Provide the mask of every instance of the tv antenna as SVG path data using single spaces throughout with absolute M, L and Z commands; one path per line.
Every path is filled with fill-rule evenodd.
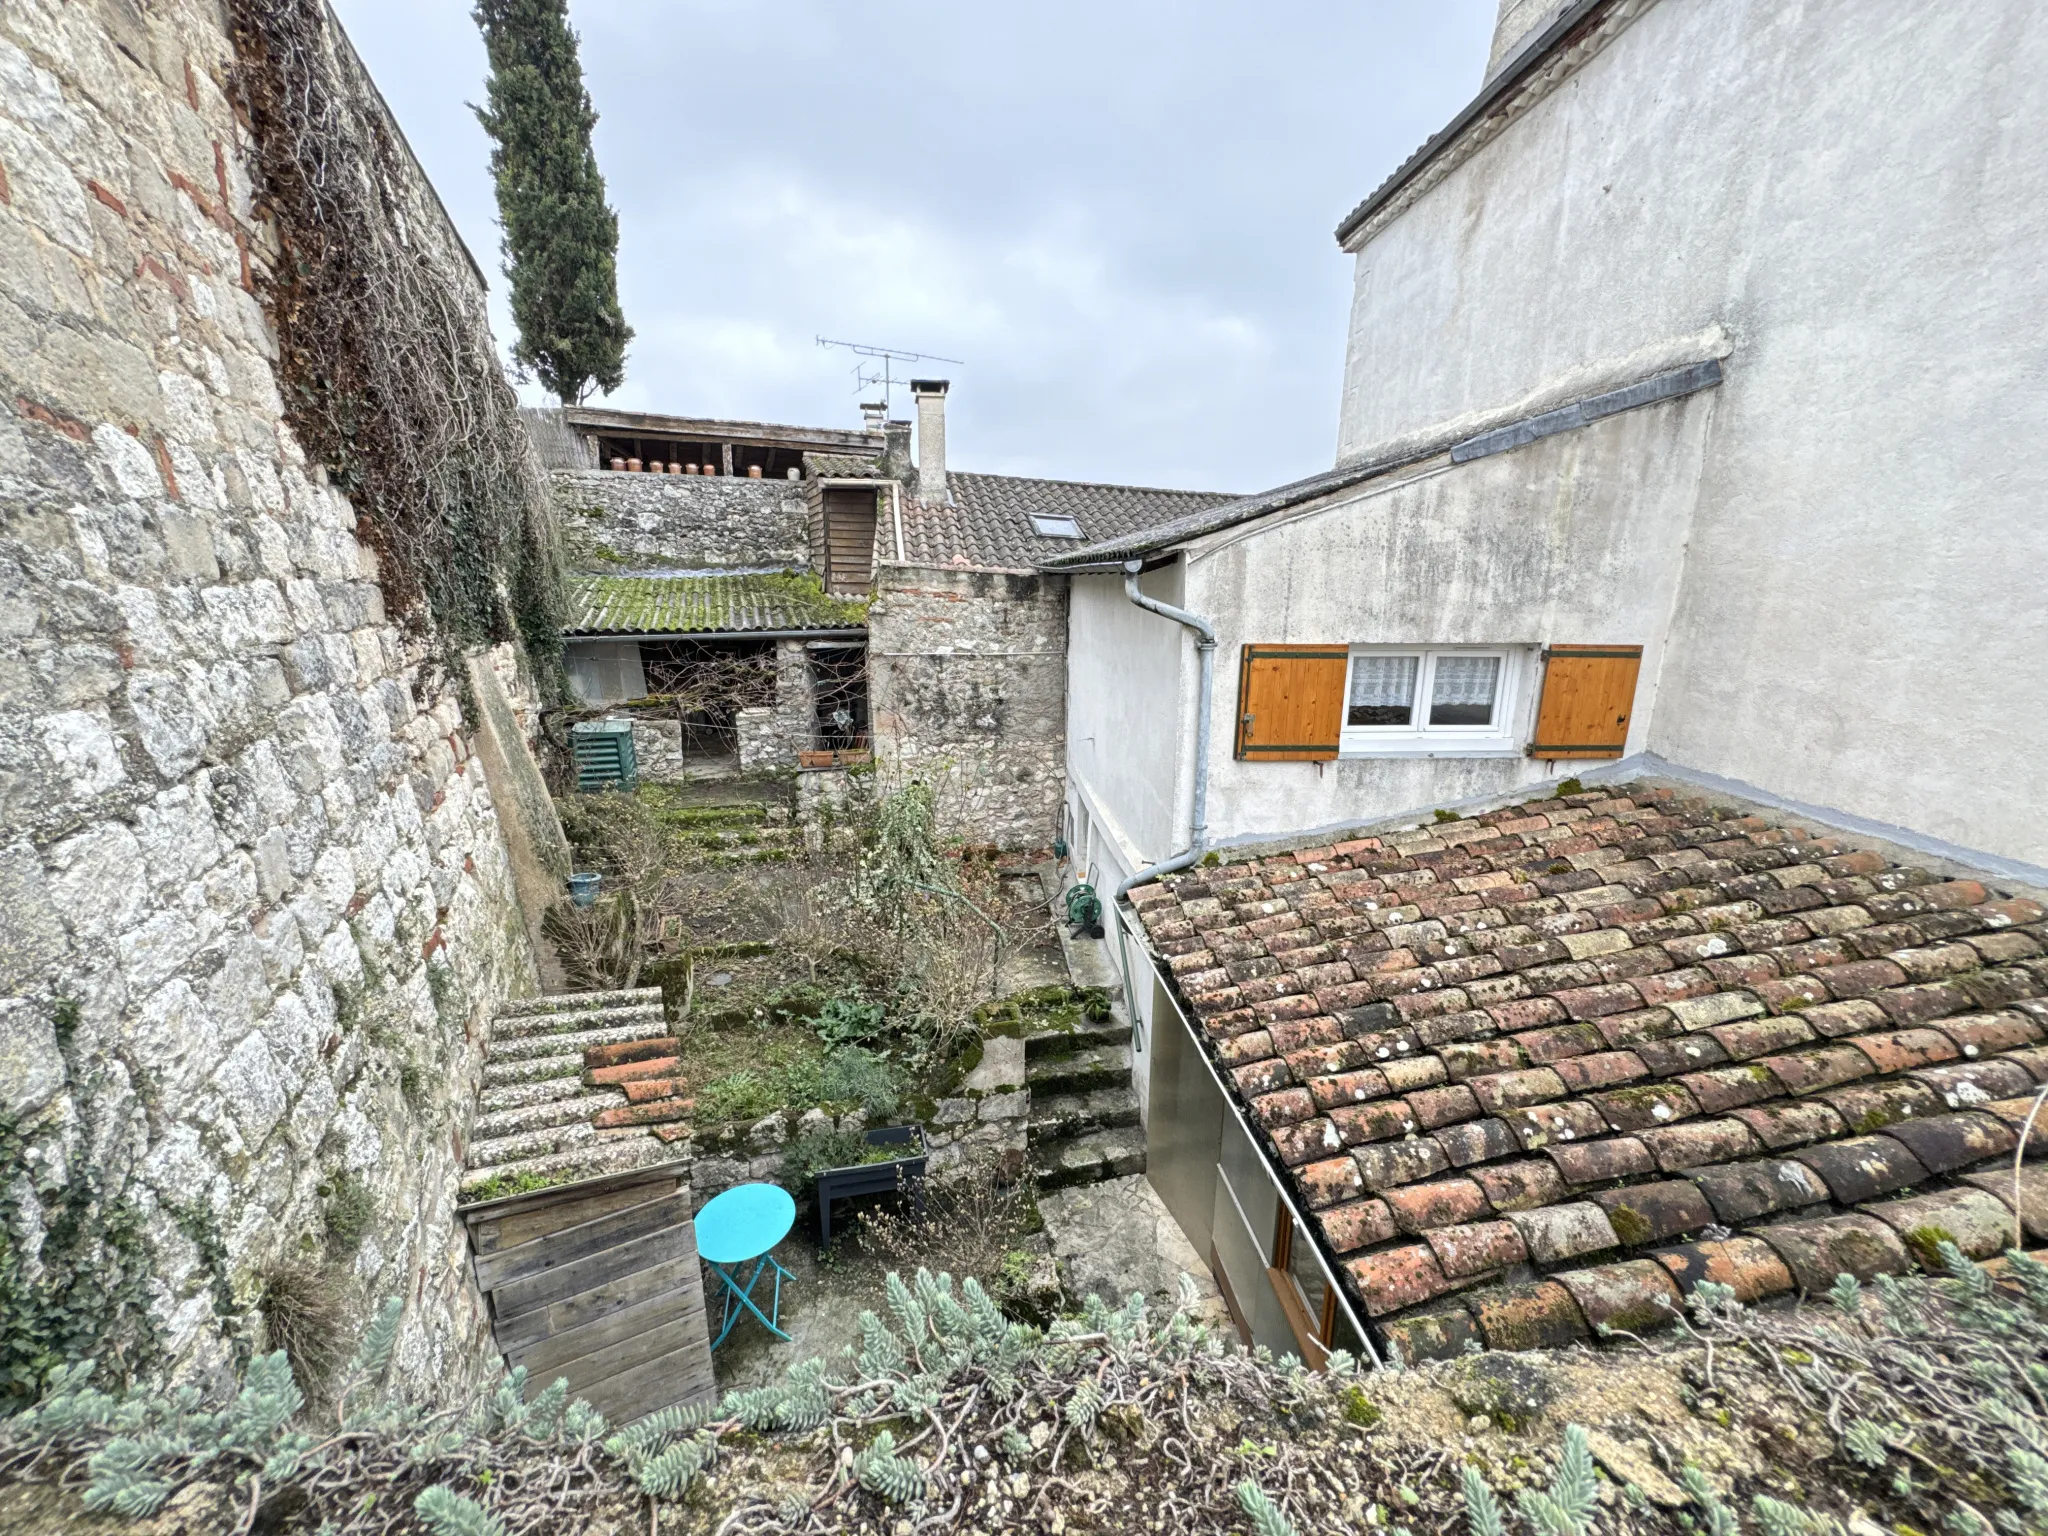
M 885 406 L 893 404 L 893 389 L 906 381 L 894 375 L 892 365 L 899 362 L 907 364 L 934 361 L 966 367 L 964 360 L 818 336 L 814 338 L 819 347 L 845 349 L 855 356 L 853 370 L 856 380 L 856 395 L 877 384 L 883 389 Z

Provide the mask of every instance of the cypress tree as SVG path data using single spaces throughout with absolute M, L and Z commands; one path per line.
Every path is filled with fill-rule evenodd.
M 617 225 L 590 142 L 596 115 L 583 81 L 576 36 L 568 24 L 566 0 L 478 0 L 473 15 L 483 35 L 491 68 L 485 107 L 473 109 L 495 143 L 491 163 L 503 233 L 502 253 L 518 335 L 512 358 L 566 404 L 579 403 L 594 386 L 608 393 L 623 381 L 625 348 L 632 335 L 619 306 L 616 284 Z

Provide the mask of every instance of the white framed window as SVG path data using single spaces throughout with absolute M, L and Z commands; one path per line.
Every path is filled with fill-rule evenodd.
M 1340 755 L 1469 756 L 1516 755 L 1519 751 L 1519 710 L 1522 676 L 1526 669 L 1526 647 L 1355 646 L 1349 656 Z

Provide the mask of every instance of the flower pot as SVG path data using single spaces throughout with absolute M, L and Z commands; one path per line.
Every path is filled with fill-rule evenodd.
M 630 472 L 638 472 L 642 470 L 642 460 L 636 457 L 629 457 L 626 461 L 626 469 Z
M 579 908 L 586 908 L 592 905 L 598 896 L 601 882 L 601 873 L 574 873 L 567 878 L 572 904 Z
M 921 1129 L 916 1124 L 872 1129 L 865 1132 L 867 1144 L 878 1147 L 902 1147 L 902 1154 L 888 1160 L 822 1171 L 817 1177 L 817 1197 L 821 1247 L 829 1244 L 831 1233 L 831 1206 L 835 1200 L 902 1189 L 911 1193 L 916 1211 L 922 1212 L 927 1153 Z
M 626 467 L 626 461 L 622 458 L 615 457 L 609 460 L 609 469 L 613 471 L 624 471 Z
M 755 464 L 748 466 L 747 473 L 748 478 L 757 479 L 761 479 L 763 476 L 762 466 Z
M 673 475 L 677 475 L 683 473 L 683 467 L 679 462 L 671 461 L 666 465 L 667 473 Z
M 699 466 L 694 462 L 689 462 L 684 465 L 683 470 L 684 474 L 693 476 L 699 474 Z

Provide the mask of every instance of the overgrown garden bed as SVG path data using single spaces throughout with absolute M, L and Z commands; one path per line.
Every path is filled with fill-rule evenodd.
M 259 1358 L 232 1400 L 163 1392 L 110 1397 L 91 1388 L 89 1361 L 56 1374 L 35 1411 L 0 1424 L 0 1516 L 25 1533 L 69 1531 L 83 1510 L 140 1518 L 175 1510 L 179 1529 L 502 1536 L 517 1532 L 875 1533 L 931 1530 L 1518 1536 L 1755 1532 L 1762 1536 L 1984 1536 L 2040 1530 L 2048 1519 L 2048 1269 L 2016 1256 L 1979 1268 L 1946 1247 L 1947 1277 L 1855 1286 L 1800 1308 L 1740 1308 L 1725 1288 L 1701 1286 L 1689 1324 L 1653 1351 L 1626 1340 L 1551 1354 L 1491 1355 L 1369 1375 L 1341 1356 L 1321 1375 L 1216 1337 L 1181 1308 L 1165 1316 L 1097 1302 L 1042 1329 L 1008 1318 L 977 1280 L 888 1276 L 851 1358 L 798 1363 L 777 1386 L 730 1393 L 715 1407 L 665 1411 L 621 1431 L 553 1387 L 531 1398 L 517 1374 L 473 1404 L 407 1404 L 380 1386 L 400 1308 L 389 1302 L 320 1417 L 309 1415 L 281 1355 Z

